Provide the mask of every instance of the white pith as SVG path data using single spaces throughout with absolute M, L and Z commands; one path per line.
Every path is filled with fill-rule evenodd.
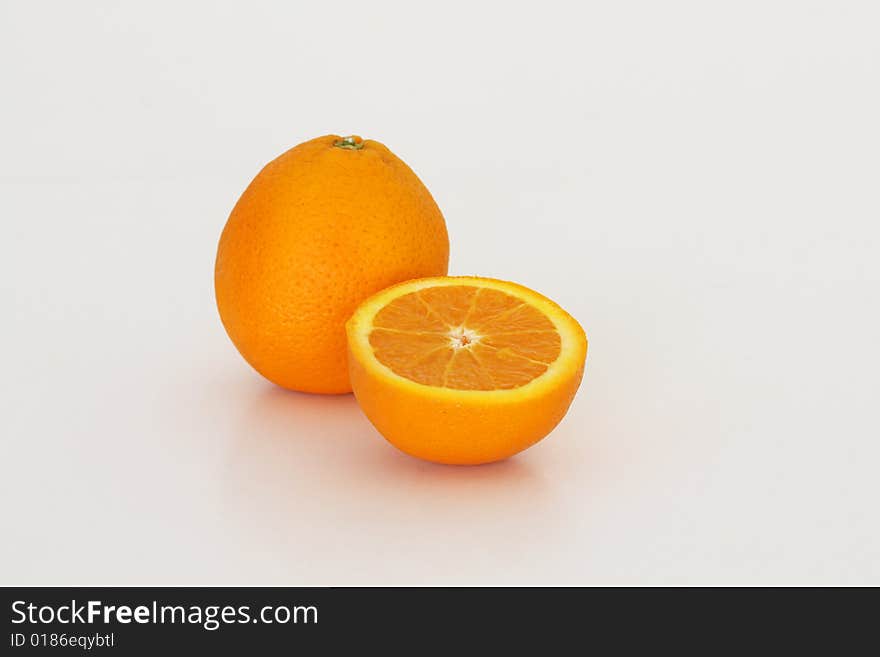
M 479 342 L 482 336 L 473 330 L 463 326 L 452 327 L 448 334 L 450 339 L 450 344 L 452 348 L 456 350 L 461 349 L 468 349 Z

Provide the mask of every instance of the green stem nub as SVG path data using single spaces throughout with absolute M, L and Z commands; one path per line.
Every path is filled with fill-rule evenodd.
M 339 139 L 334 142 L 333 146 L 348 150 L 361 150 L 364 146 L 363 140 L 358 136 L 348 136 Z

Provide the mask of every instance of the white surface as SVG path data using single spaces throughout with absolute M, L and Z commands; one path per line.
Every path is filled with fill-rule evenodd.
M 4 3 L 0 7 L 0 277 L 2 326 L 0 583 L 7 584 L 305 584 L 880 583 L 878 369 L 880 247 L 880 10 L 875 2 L 616 3 L 505 5 L 381 3 L 203 3 Z M 549 439 L 509 462 L 467 470 L 429 465 L 399 454 L 376 434 L 350 396 L 324 398 L 283 392 L 252 373 L 228 342 L 214 308 L 212 277 L 216 241 L 236 197 L 263 163 L 302 140 L 332 132 L 382 140 L 423 177 L 447 217 L 452 243 L 451 271 L 513 279 L 551 296 L 582 321 L 591 341 L 586 377 L 568 416 Z

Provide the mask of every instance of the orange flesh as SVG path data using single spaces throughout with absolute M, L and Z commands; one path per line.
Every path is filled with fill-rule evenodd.
M 559 355 L 561 348 L 560 336 L 551 321 L 537 309 L 506 293 L 493 289 L 462 285 L 427 288 L 396 298 L 375 315 L 369 339 L 376 358 L 398 375 L 426 385 L 465 390 L 488 390 L 517 388 L 540 376 Z

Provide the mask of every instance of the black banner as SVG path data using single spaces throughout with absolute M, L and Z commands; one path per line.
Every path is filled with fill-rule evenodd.
M 501 646 L 535 646 L 538 654 L 581 652 L 592 646 L 604 652 L 644 651 L 647 641 L 654 649 L 692 647 L 704 652 L 721 648 L 787 650 L 808 639 L 812 647 L 825 647 L 837 655 L 846 641 L 855 642 L 873 627 L 874 605 L 859 607 L 819 601 L 817 593 L 800 590 L 646 590 L 510 588 L 506 589 L 414 588 L 2 588 L 5 626 L 1 653 L 10 655 L 91 653 L 124 655 L 201 654 L 220 649 L 223 654 L 340 654 L 353 648 L 372 653 L 393 647 L 415 653 L 428 648 L 470 653 L 476 640 L 498 651 Z M 846 608 L 845 626 L 839 624 Z

